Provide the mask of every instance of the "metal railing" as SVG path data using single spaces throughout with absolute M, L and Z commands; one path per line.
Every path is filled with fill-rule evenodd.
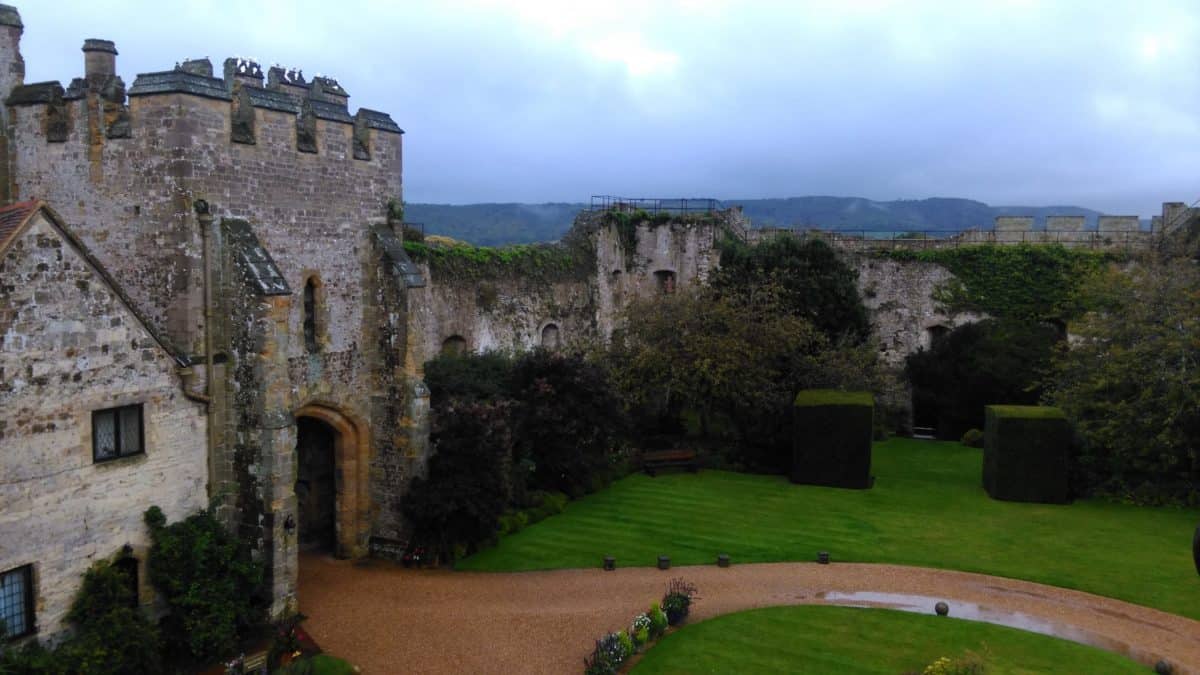
M 633 212 L 639 210 L 643 210 L 652 215 L 660 213 L 682 214 L 695 213 L 712 214 L 724 209 L 720 201 L 712 198 L 685 198 L 673 199 L 651 198 L 632 198 L 607 195 L 592 195 L 589 211 L 606 211 L 613 210 L 625 212 Z
M 910 249 L 914 250 L 948 248 L 979 244 L 1046 244 L 1055 243 L 1072 248 L 1111 249 L 1137 250 L 1149 247 L 1153 240 L 1151 232 L 1138 230 L 1105 231 L 1055 230 L 968 230 L 962 231 L 940 230 L 823 230 L 815 228 L 767 228 L 751 228 L 747 233 L 749 241 L 753 242 L 777 236 L 791 236 L 823 239 L 831 244 L 844 249 L 870 251 L 892 249 Z

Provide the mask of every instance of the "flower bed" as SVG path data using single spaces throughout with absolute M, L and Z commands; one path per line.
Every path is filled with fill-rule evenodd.
M 584 659 L 585 675 L 614 675 L 627 660 L 642 649 L 648 647 L 666 632 L 668 627 L 680 625 L 686 618 L 693 600 L 698 597 L 696 586 L 681 579 L 673 579 L 661 601 L 652 604 L 648 611 L 635 616 L 627 629 L 609 633 L 597 640 L 591 654 Z

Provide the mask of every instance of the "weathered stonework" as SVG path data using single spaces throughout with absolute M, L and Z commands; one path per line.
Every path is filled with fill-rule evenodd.
M 126 545 L 141 564 L 139 578 L 145 579 L 145 554 L 150 541 L 141 516 L 149 506 L 159 505 L 170 520 L 183 518 L 207 504 L 204 486 L 207 475 L 203 405 L 185 399 L 176 372 L 177 362 L 124 303 L 97 268 L 87 261 L 45 212 L 35 210 L 27 227 L 6 245 L 0 235 L 0 477 L 0 571 L 28 564 L 34 565 L 37 629 L 50 637 L 60 631 L 84 570 L 99 559 L 115 559 Z M 140 403 L 143 411 L 144 453 L 100 463 L 93 461 L 92 411 Z M 138 601 L 151 607 L 154 594 L 143 584 Z

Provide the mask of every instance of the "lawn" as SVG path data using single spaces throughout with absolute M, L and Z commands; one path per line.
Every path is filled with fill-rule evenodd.
M 494 547 L 459 562 L 458 569 L 500 571 L 599 566 L 603 555 L 615 555 L 619 565 L 653 566 L 658 554 L 670 554 L 673 564 L 710 564 L 718 552 L 729 553 L 735 563 L 815 559 L 817 550 L 829 550 L 834 561 L 884 562 L 980 572 L 1084 590 L 1200 619 L 1200 582 L 1191 558 L 1191 541 L 1200 510 L 1136 507 L 1088 499 L 1064 506 L 991 501 L 981 487 L 982 451 L 953 443 L 895 438 L 875 445 L 872 470 L 877 479 L 874 489 L 861 491 L 794 485 L 783 477 L 708 471 L 692 474 L 630 475 L 604 490 L 569 504 L 564 512 L 504 538 Z
M 988 675 L 1075 673 L 1092 675 L 1151 672 L 1146 668 L 1117 654 L 1059 639 L 990 624 L 886 610 L 811 606 L 796 606 L 761 609 L 725 615 L 692 625 L 667 636 L 649 650 L 630 672 L 639 675 L 663 673 L 750 673 L 879 674 L 920 673 L 924 667 L 940 657 L 955 659 L 973 656 L 986 665 Z

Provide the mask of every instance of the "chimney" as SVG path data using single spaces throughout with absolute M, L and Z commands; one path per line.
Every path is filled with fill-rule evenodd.
M 82 48 L 85 56 L 85 79 L 89 80 L 106 78 L 115 75 L 115 58 L 118 53 L 112 41 L 97 39 L 86 39 Z

